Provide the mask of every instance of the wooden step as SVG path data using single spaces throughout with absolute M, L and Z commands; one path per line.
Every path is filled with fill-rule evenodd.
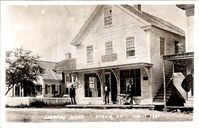
M 164 96 L 164 94 L 158 94 L 154 97 L 159 96 Z M 171 94 L 167 94 L 167 96 L 171 96 Z
M 155 99 L 163 99 L 165 97 L 163 96 L 156 96 Z M 167 96 L 167 98 L 170 98 L 170 96 Z

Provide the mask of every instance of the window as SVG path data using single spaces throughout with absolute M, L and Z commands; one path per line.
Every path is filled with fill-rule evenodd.
M 132 80 L 133 82 L 133 96 L 141 96 L 141 78 L 140 69 L 132 69 L 128 70 L 124 70 L 120 71 L 120 93 L 122 94 L 126 94 L 127 92 L 127 87 L 129 83 L 129 80 Z
M 87 63 L 93 62 L 93 45 L 89 45 L 91 46 L 87 46 Z
M 69 94 L 69 88 L 67 86 L 65 89 L 65 94 Z
M 72 75 L 70 74 L 66 74 L 66 82 L 68 83 L 72 82 Z
M 47 84 L 45 85 L 45 89 L 46 87 L 45 92 L 46 94 L 50 94 L 51 92 L 51 86 Z
M 180 53 L 180 45 L 179 41 L 175 41 L 175 53 Z
M 36 85 L 36 94 L 38 95 L 42 93 L 42 85 Z
M 160 37 L 160 56 L 166 55 L 165 54 L 165 39 L 162 37 Z
M 105 54 L 108 55 L 113 54 L 112 41 L 108 42 L 106 42 L 105 45 Z
M 135 56 L 135 41 L 134 36 L 130 37 L 127 37 L 126 40 L 126 55 L 127 57 L 134 56 Z
M 52 94 L 55 94 L 55 86 L 57 85 L 52 84 Z
M 59 94 L 59 85 L 55 85 L 55 94 Z
M 112 25 L 112 10 L 110 6 L 106 6 L 105 8 L 104 6 L 104 25 L 107 26 Z
M 97 75 L 95 74 L 85 74 L 84 78 L 85 80 L 85 97 L 101 97 L 101 88 L 99 79 Z
M 20 95 L 20 87 L 18 86 L 16 86 L 14 87 L 15 91 L 15 97 L 21 96 Z

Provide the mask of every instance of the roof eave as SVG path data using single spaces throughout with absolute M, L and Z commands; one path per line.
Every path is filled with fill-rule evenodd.
M 169 31 L 164 29 L 157 26 L 151 25 L 150 28 L 153 28 L 151 27 L 157 28 L 164 31 L 178 35 L 182 37 L 185 37 L 185 33 L 177 32 Z
M 104 5 L 97 5 L 96 7 L 89 17 L 85 22 L 83 26 L 81 28 L 77 35 L 75 37 L 70 44 L 76 46 L 80 45 L 82 43 L 79 41 L 82 36 L 85 32 L 86 28 L 89 26 L 90 22 L 92 22 L 94 20 L 95 16 L 98 12 L 103 6 Z

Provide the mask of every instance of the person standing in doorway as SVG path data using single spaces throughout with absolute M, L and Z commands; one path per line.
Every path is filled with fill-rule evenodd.
M 133 83 L 130 79 L 129 82 L 129 83 L 127 87 L 127 92 L 128 96 L 127 94 L 127 101 L 130 97 L 130 104 L 134 105 L 133 104 Z
M 76 104 L 76 100 L 75 95 L 76 97 L 76 91 L 74 85 L 72 84 L 70 88 L 70 91 L 68 92 L 70 92 L 71 104 Z
M 109 94 L 110 90 L 109 86 L 105 83 L 104 84 L 104 99 L 105 97 L 104 101 L 105 99 L 105 104 L 109 104 Z

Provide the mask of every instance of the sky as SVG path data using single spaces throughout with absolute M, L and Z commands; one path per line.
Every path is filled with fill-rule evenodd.
M 75 57 L 76 52 L 75 51 L 75 47 L 70 44 L 72 40 L 85 22 L 96 6 L 92 5 L 75 5 L 71 6 L 67 5 L 55 5 L 57 6 L 49 5 L 31 5 L 27 6 L 19 5 L 10 5 L 5 8 L 5 14 L 2 18 L 4 19 L 5 23 L 3 24 L 5 29 L 5 36 L 6 34 L 5 40 L 6 50 L 12 50 L 15 48 L 24 47 L 22 48 L 32 50 L 34 54 L 41 56 L 41 60 L 58 62 L 65 58 L 65 53 L 70 52 L 72 53 L 72 57 Z M 170 22 L 183 29 L 186 30 L 186 19 L 185 12 L 174 5 L 142 5 L 142 10 L 149 13 L 159 17 Z

